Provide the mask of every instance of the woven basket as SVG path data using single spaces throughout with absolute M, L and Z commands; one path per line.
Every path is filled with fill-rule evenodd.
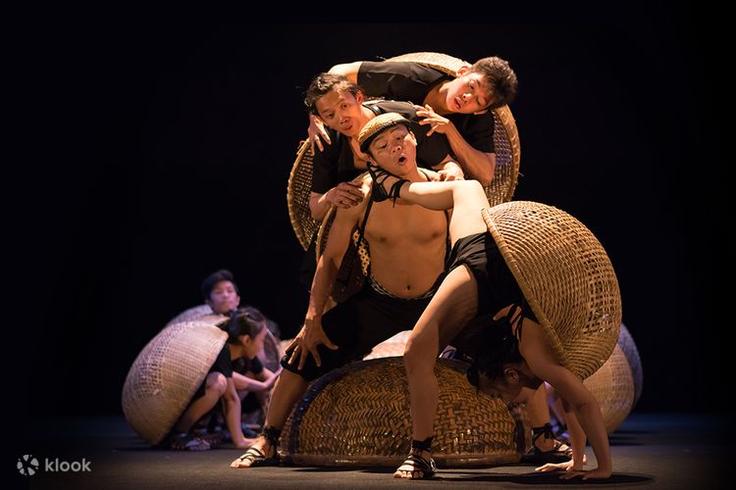
M 206 304 L 202 304 L 188 309 L 179 314 L 170 320 L 166 325 L 167 326 L 182 322 L 196 320 L 209 315 L 215 315 L 213 311 L 210 306 Z M 223 315 L 223 319 L 225 318 Z
M 159 444 L 170 431 L 190 402 L 192 397 L 202 383 L 226 341 L 227 335 L 224 331 L 210 324 L 193 321 L 175 324 L 165 328 L 148 343 L 135 360 L 128 373 L 122 390 L 122 409 L 129 424 L 144 440 L 153 445 Z
M 405 330 L 378 344 L 372 349 L 370 353 L 363 358 L 365 360 L 376 359 L 390 357 L 401 357 L 404 353 L 406 344 L 411 334 L 411 330 Z
M 642 382 L 642 373 L 638 352 L 631 336 L 625 326 L 622 323 L 618 342 L 611 356 L 601 368 L 583 382 L 599 402 L 605 425 L 609 434 L 615 431 L 631 412 L 641 392 Z
M 354 363 L 329 373 L 315 381 L 290 416 L 282 432 L 281 453 L 296 464 L 315 466 L 367 465 L 395 466 L 401 463 L 409 451 L 411 431 L 408 390 L 403 359 L 387 358 Z M 451 361 L 440 360 L 435 370 L 440 388 L 438 412 L 435 420 L 434 457 L 439 465 L 455 467 L 512 463 L 519 461 L 523 448 L 517 445 L 517 433 L 521 428 L 502 401 L 478 392 L 466 380 L 463 369 Z
M 496 155 L 496 167 L 493 181 L 485 188 L 490 204 L 494 205 L 509 201 L 512 197 L 517 184 L 520 165 L 520 143 L 516 124 L 508 105 L 493 110 L 494 122 L 494 143 Z M 289 178 L 287 189 L 287 205 L 292 226 L 301 245 L 306 251 L 314 234 L 320 228 L 320 223 L 312 219 L 309 207 L 309 198 L 312 186 L 312 168 L 313 154 L 309 141 L 302 141 L 299 145 Z M 455 76 L 458 69 L 466 63 L 460 59 L 437 53 L 411 53 L 386 60 L 418 62 Z
M 632 408 L 636 405 L 641 395 L 643 387 L 643 373 L 640 356 L 638 350 L 630 333 L 622 322 L 621 329 L 618 341 L 618 345 L 622 350 L 628 361 L 629 366 L 632 372 L 632 376 L 634 385 L 634 398 Z
M 632 409 L 634 397 L 634 385 L 631 370 L 627 360 L 620 346 L 616 345 L 610 358 L 592 375 L 584 380 L 584 384 L 597 400 L 601 409 L 607 432 L 612 433 L 625 419 Z
M 549 343 L 561 363 L 583 380 L 599 369 L 610 356 L 618 339 L 621 320 L 621 302 L 618 284 L 612 265 L 604 249 L 595 237 L 584 225 L 568 214 L 554 207 L 534 202 L 515 201 L 482 210 L 482 215 L 509 268 L 542 327 Z

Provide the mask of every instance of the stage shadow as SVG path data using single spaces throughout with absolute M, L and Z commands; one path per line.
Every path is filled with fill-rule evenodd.
M 609 442 L 611 446 L 642 446 L 644 443 L 640 441 L 635 437 L 628 436 L 624 435 L 610 435 L 609 438 Z
M 354 466 L 348 467 L 306 467 L 294 470 L 298 472 L 313 473 L 318 473 L 325 472 L 323 473 L 336 472 L 346 472 L 359 471 L 368 473 L 387 474 L 394 473 L 395 469 L 391 467 Z
M 449 482 L 455 481 L 470 482 L 505 482 L 529 485 L 576 485 L 585 484 L 608 485 L 631 484 L 644 484 L 652 482 L 654 478 L 650 476 L 629 474 L 614 473 L 610 478 L 603 480 L 583 480 L 580 478 L 576 478 L 568 480 L 561 479 L 561 473 L 540 473 L 536 472 L 523 474 L 501 474 L 497 473 L 491 474 L 466 473 L 465 476 L 460 476 L 459 472 L 453 472 L 453 476 L 444 476 L 440 475 L 437 479 Z

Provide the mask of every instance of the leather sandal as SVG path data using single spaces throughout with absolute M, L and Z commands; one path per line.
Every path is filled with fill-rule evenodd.
M 396 478 L 415 479 L 431 479 L 436 472 L 436 466 L 434 461 L 431 457 L 428 459 L 421 457 L 421 450 L 412 449 L 412 450 L 400 467 L 395 471 L 394 476 Z

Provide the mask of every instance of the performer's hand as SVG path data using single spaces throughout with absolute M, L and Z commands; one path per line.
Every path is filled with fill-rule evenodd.
M 441 181 L 445 181 L 464 180 L 464 174 L 461 167 L 456 164 L 452 163 L 447 165 L 443 169 L 438 171 L 438 174 Z
M 322 139 L 328 144 L 331 144 L 331 140 L 323 122 L 319 117 L 313 114 L 309 114 L 309 121 L 308 134 L 312 152 L 315 152 L 315 143 L 321 152 L 324 150 Z
M 562 479 L 570 479 L 578 477 L 582 477 L 582 479 L 603 479 L 611 477 L 611 470 L 606 470 L 599 467 L 594 470 L 586 471 L 582 469 L 587 459 L 583 456 L 583 464 L 576 465 L 572 459 L 566 462 L 554 464 L 553 463 L 549 463 L 534 469 L 538 472 L 564 471 L 564 475 L 560 475 Z
M 427 137 L 436 132 L 444 135 L 451 127 L 453 123 L 448 119 L 436 113 L 431 106 L 427 104 L 424 107 L 416 105 L 415 106 L 417 116 L 423 118 L 419 123 L 421 125 L 430 125 L 430 129 L 427 133 Z
M 575 468 L 573 460 L 571 460 L 561 463 L 548 463 L 540 467 L 535 468 L 535 472 L 545 472 L 564 471 L 566 472 L 575 470 L 576 471 L 582 470 L 584 467 Z
M 306 318 L 304 326 L 295 340 L 299 342 L 288 363 L 292 364 L 295 359 L 296 351 L 299 350 L 299 362 L 298 369 L 302 370 L 310 353 L 313 357 L 317 366 L 321 366 L 321 359 L 318 349 L 319 344 L 323 344 L 330 349 L 334 350 L 339 349 L 337 345 L 333 344 L 324 332 L 321 323 L 321 319 L 317 318 L 312 319 Z
M 285 350 L 285 354 L 289 354 L 288 364 L 293 365 L 297 360 L 300 353 L 303 348 L 302 344 L 305 333 L 305 327 L 303 326 L 302 328 L 289 345 Z
M 345 209 L 358 205 L 363 201 L 364 197 L 360 184 L 349 182 L 342 182 L 328 191 L 325 196 L 326 200 L 331 204 L 337 207 Z
M 272 388 L 275 383 L 278 379 L 279 376 L 283 370 L 283 366 L 279 365 L 277 370 L 273 372 L 273 376 L 268 379 L 264 384 L 266 388 L 267 389 L 268 389 Z

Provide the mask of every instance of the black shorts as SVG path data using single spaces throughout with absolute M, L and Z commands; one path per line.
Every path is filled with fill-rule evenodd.
M 339 304 L 322 317 L 322 324 L 325 335 L 339 348 L 334 351 L 322 345 L 317 346 L 321 359 L 321 367 L 317 366 L 311 353 L 308 357 L 302 370 L 298 370 L 298 360 L 293 365 L 287 364 L 292 350 L 287 351 L 280 364 L 287 370 L 299 375 L 307 381 L 311 381 L 334 369 L 341 367 L 347 363 L 361 359 L 371 351 L 374 346 L 402 331 L 413 329 L 420 316 L 431 300 L 431 296 L 420 299 L 400 299 L 377 293 L 368 284 L 361 291 L 343 303 Z
M 478 316 L 493 314 L 510 305 L 516 304 L 524 308 L 524 315 L 535 320 L 534 316 L 527 304 L 516 280 L 507 265 L 491 234 L 487 232 L 462 237 L 454 244 L 447 261 L 446 269 L 448 273 L 459 266 L 466 265 L 477 281 L 478 301 Z

